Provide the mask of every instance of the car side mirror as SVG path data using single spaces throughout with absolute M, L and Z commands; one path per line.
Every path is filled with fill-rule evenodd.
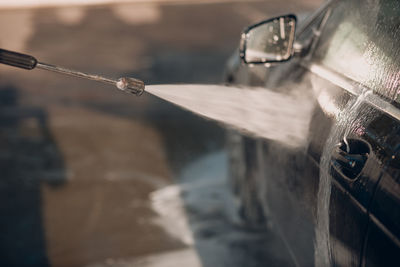
M 293 47 L 295 36 L 295 30 L 297 21 L 296 16 L 290 14 L 270 19 L 251 26 L 244 30 L 241 37 L 240 48 L 240 56 L 243 62 L 247 64 L 262 64 L 287 61 L 292 57 L 294 51 Z

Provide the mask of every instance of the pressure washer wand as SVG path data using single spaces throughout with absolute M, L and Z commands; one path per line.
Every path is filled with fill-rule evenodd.
M 64 74 L 101 82 L 114 85 L 120 90 L 140 96 L 144 92 L 145 86 L 143 81 L 133 78 L 127 77 L 123 77 L 116 80 L 97 75 L 90 74 L 61 67 L 40 62 L 35 58 L 33 56 L 19 53 L 2 49 L 0 49 L 0 63 L 24 69 L 31 70 L 37 68 L 60 73 Z

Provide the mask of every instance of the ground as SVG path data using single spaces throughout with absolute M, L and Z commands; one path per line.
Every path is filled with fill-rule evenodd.
M 77 266 L 287 266 L 289 259 L 273 231 L 253 231 L 241 225 L 236 215 L 227 180 L 227 167 L 224 143 L 225 129 L 146 94 L 140 97 L 125 94 L 110 86 L 39 70 L 27 71 L 0 65 L 0 164 L 2 172 L 0 184 L 0 236 L 1 258 L 4 265 Z M 116 78 L 123 76 L 138 77 L 148 84 L 175 83 L 221 83 L 225 62 L 237 46 L 241 30 L 247 25 L 272 16 L 287 13 L 304 13 L 316 8 L 319 1 L 285 1 L 272 0 L 268 1 L 153 1 L 149 2 L 27 9 L 0 9 L 0 47 L 32 54 L 40 61 Z

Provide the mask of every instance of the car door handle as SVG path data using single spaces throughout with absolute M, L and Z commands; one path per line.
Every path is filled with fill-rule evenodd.
M 344 177 L 352 180 L 356 179 L 361 172 L 367 161 L 370 153 L 370 148 L 368 144 L 364 141 L 357 139 L 348 139 L 347 144 L 343 141 L 333 150 L 331 163 L 333 168 L 340 174 Z

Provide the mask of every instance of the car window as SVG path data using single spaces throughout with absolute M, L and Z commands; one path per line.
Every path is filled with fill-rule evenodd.
M 400 46 L 398 42 L 400 38 L 400 0 L 347 0 L 339 2 L 335 5 L 322 33 L 318 47 L 315 53 L 315 59 L 323 65 L 356 81 L 372 89 L 379 94 L 400 103 Z
M 309 44 L 309 42 L 312 42 L 314 37 L 315 37 L 315 34 L 319 28 L 322 21 L 326 13 L 326 9 L 321 12 L 320 13 L 317 9 L 317 13 L 314 18 L 314 14 L 310 15 L 313 16 L 312 20 L 309 25 L 307 19 L 301 18 L 298 20 L 300 21 L 296 38 L 296 41 L 300 43 L 304 46 L 310 45 Z

